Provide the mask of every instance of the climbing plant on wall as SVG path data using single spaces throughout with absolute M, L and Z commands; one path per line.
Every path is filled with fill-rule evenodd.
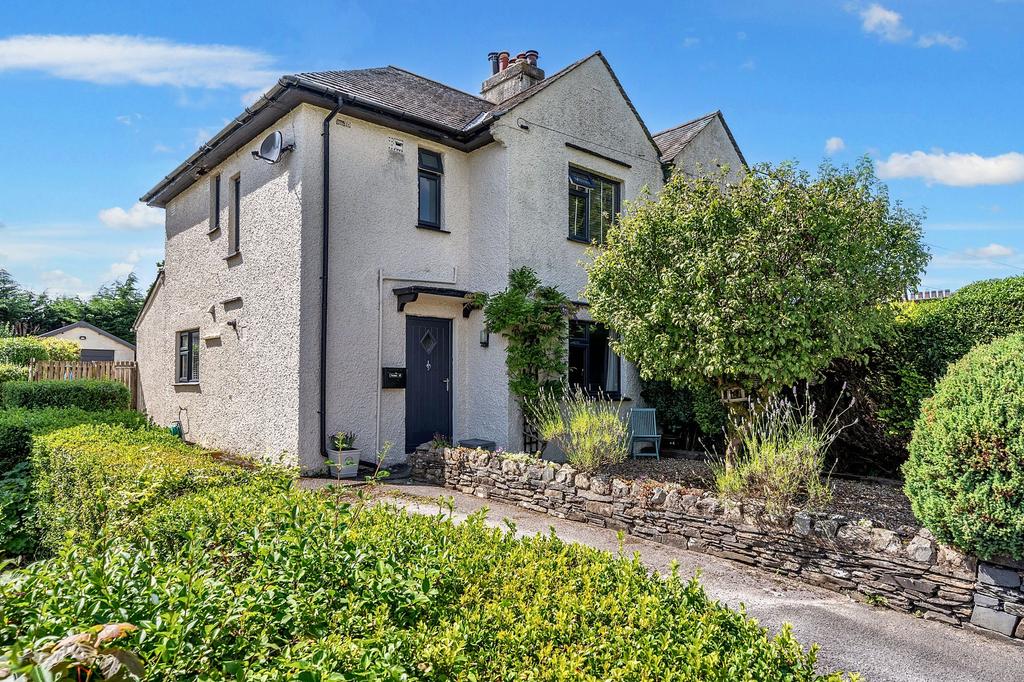
M 509 272 L 509 285 L 504 291 L 494 294 L 478 293 L 474 302 L 483 308 L 487 329 L 504 337 L 508 344 L 506 360 L 510 390 L 522 401 L 528 401 L 539 395 L 543 389 L 557 390 L 567 370 L 566 353 L 568 334 L 568 320 L 575 308 L 567 296 L 554 287 L 542 285 L 535 271 L 526 266 Z

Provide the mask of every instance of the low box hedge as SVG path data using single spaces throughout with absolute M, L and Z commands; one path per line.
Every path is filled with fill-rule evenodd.
M 87 410 L 126 410 L 131 408 L 131 394 L 129 389 L 119 382 L 107 380 L 82 379 L 80 380 L 12 381 L 4 383 L 0 388 L 3 406 L 8 408 L 21 407 L 33 409 L 55 407 L 76 407 Z
M 749 680 L 842 680 L 840 675 L 815 673 L 816 648 L 805 652 L 786 626 L 774 637 L 751 619 L 710 599 L 696 581 L 654 575 L 636 558 L 623 558 L 548 536 L 519 539 L 513 529 L 488 527 L 481 514 L 457 524 L 444 516 L 412 515 L 384 505 L 365 507 L 329 497 L 249 483 L 182 495 L 147 512 L 139 535 L 105 535 L 94 545 L 66 548 L 59 555 L 16 572 L 0 586 L 0 649 L 10 647 L 15 661 L 35 642 L 95 623 L 128 621 L 140 629 L 118 643 L 141 656 L 149 679 L 368 680 Z
M 86 424 L 35 437 L 32 459 L 35 476 L 34 489 L 39 509 L 38 514 L 44 547 L 55 552 L 71 537 L 77 542 L 91 542 L 105 525 L 111 534 L 139 520 L 146 510 L 177 496 L 200 490 L 237 484 L 265 475 L 261 470 L 250 470 L 215 460 L 211 453 L 187 444 L 163 430 L 130 428 L 123 425 Z

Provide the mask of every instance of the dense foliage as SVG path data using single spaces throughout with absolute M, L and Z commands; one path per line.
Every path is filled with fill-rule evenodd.
M 1024 559 L 1024 334 L 1017 334 L 977 347 L 952 366 L 925 404 L 914 428 L 909 458 L 904 466 L 905 488 L 915 514 L 940 540 L 985 559 L 999 554 Z
M 119 642 L 142 658 L 149 679 L 348 680 L 483 680 L 506 679 L 595 680 L 821 680 L 814 672 L 815 652 L 804 653 L 787 628 L 772 638 L 753 621 L 709 599 L 696 582 L 653 576 L 637 559 L 623 559 L 546 536 L 518 540 L 513 529 L 489 529 L 479 514 L 457 525 L 442 516 L 408 515 L 386 507 L 362 508 L 331 498 L 280 489 L 272 492 L 244 487 L 208 490 L 175 499 L 149 512 L 139 533 L 120 540 L 109 533 L 92 545 L 69 547 L 53 558 L 18 571 L 0 586 L 0 648 L 13 647 L 12 657 L 18 660 L 32 643 L 95 623 L 128 621 L 140 629 Z
M 79 408 L 87 410 L 128 410 L 131 406 L 131 394 L 129 389 L 120 382 L 109 380 L 82 379 L 78 380 L 15 381 L 7 382 L 0 387 L 0 401 L 6 408 Z
M 556 288 L 542 285 L 536 273 L 527 266 L 510 272 L 508 289 L 495 294 L 477 294 L 476 303 L 483 306 L 487 330 L 503 335 L 507 342 L 506 363 L 508 370 L 510 391 L 522 400 L 529 400 L 538 396 L 542 390 L 556 390 L 567 370 L 565 353 L 568 337 L 568 318 L 574 309 L 568 298 Z
M 36 495 L 44 545 L 51 550 L 58 549 L 69 535 L 81 542 L 92 541 L 105 525 L 109 532 L 120 533 L 121 528 L 134 522 L 148 509 L 177 496 L 204 489 L 222 487 L 260 478 L 263 473 L 213 459 L 210 454 L 187 444 L 163 430 L 132 428 L 120 425 L 88 424 L 53 432 L 35 439 L 33 457 Z
M 643 377 L 699 387 L 710 381 L 722 389 L 740 388 L 763 396 L 815 376 L 837 358 L 859 356 L 874 340 L 890 314 L 883 303 L 895 300 L 916 283 L 928 257 L 921 243 L 921 219 L 890 200 L 885 186 L 876 179 L 870 161 L 865 160 L 852 170 L 823 165 L 815 178 L 789 164 L 758 167 L 746 173 L 737 185 L 727 185 L 724 174 L 693 178 L 676 173 L 655 200 L 643 199 L 630 206 L 589 268 L 588 299 L 592 316 L 618 332 L 617 351 L 637 364 Z
M 132 326 L 144 302 L 145 295 L 138 289 L 137 276 L 132 272 L 122 281 L 116 281 L 99 289 L 94 295 L 86 299 L 69 296 L 52 297 L 45 293 L 38 294 L 22 289 L 6 270 L 0 269 L 0 326 L 7 325 L 22 335 L 43 333 L 76 321 L 86 321 L 130 342 L 135 342 Z
M 28 368 L 25 366 L 21 366 L 13 364 L 0 364 L 0 386 L 8 381 L 28 380 Z
M 74 342 L 62 339 L 21 336 L 22 337 L 6 337 L 0 338 L 0 365 L 26 366 L 32 361 L 73 361 L 79 358 L 80 348 Z
M 8 572 L 0 583 L 0 667 L 26 671 L 70 633 L 86 633 L 97 652 L 67 657 L 88 667 L 105 652 L 97 624 L 111 623 L 119 647 L 138 655 L 148 680 L 464 680 L 521 679 L 580 680 L 840 680 L 840 675 L 816 676 L 814 649 L 805 653 L 786 627 L 773 638 L 755 622 L 709 599 L 696 582 L 652 575 L 644 564 L 545 536 L 519 540 L 514 528 L 490 529 L 479 514 L 457 525 L 444 516 L 409 515 L 386 506 L 367 506 L 342 492 L 317 495 L 298 491 L 280 473 L 231 467 L 158 431 L 87 425 L 39 436 L 34 462 L 45 507 L 39 518 L 53 544 L 54 556 Z
M 132 411 L 87 411 L 79 408 L 31 410 L 20 408 L 0 411 L 0 506 L 0 556 L 31 556 L 37 548 L 39 530 L 36 517 L 36 496 L 33 491 L 32 470 L 28 458 L 31 451 L 32 438 L 80 424 L 118 424 L 130 429 L 142 429 L 150 426 L 145 415 Z
M 961 289 L 948 298 L 893 306 L 894 315 L 865 364 L 844 361 L 835 363 L 817 390 L 818 399 L 825 403 L 835 400 L 844 384 L 857 396 L 858 424 L 844 433 L 841 439 L 844 467 L 894 474 L 906 458 L 906 448 L 923 400 L 928 397 L 949 366 L 975 346 L 1012 333 L 1024 331 L 1024 276 L 976 282 Z
M 697 389 L 685 386 L 675 387 L 670 381 L 652 380 L 642 380 L 641 398 L 651 407 L 657 410 L 658 425 L 667 437 L 675 436 L 695 427 L 705 435 L 714 437 L 721 434 L 726 425 L 728 417 L 715 388 L 709 384 Z

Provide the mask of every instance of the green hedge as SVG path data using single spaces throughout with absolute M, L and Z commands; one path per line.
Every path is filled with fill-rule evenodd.
M 28 368 L 25 366 L 21 366 L 13 364 L 0 364 L 0 386 L 9 381 L 23 381 L 28 379 Z
M 421 516 L 335 494 L 304 494 L 278 472 L 239 469 L 214 461 L 209 454 L 160 433 L 89 424 L 38 437 L 33 464 L 43 474 L 39 492 L 46 507 L 41 517 L 57 537 L 74 528 L 73 542 L 56 542 L 56 555 L 6 574 L 0 585 L 0 651 L 10 651 L 0 667 L 20 668 L 30 648 L 99 623 L 131 622 L 140 629 L 117 643 L 142 657 L 148 679 L 355 680 L 543 679 L 556 680 L 840 680 L 841 675 L 815 675 L 816 648 L 805 652 L 786 627 L 774 637 L 754 621 L 711 600 L 696 582 L 654 575 L 641 562 L 543 536 L 519 540 L 512 528 L 493 529 L 478 514 L 457 525 L 444 515 Z
M 3 406 L 9 408 L 21 407 L 34 409 L 56 407 L 61 408 L 76 407 L 88 410 L 128 410 L 131 406 L 131 394 L 129 389 L 119 382 L 106 380 L 83 379 L 79 380 L 15 381 L 4 383 L 0 388 Z
M 752 620 L 710 599 L 696 582 L 654 575 L 637 559 L 620 558 L 549 536 L 519 539 L 513 529 L 489 529 L 481 514 L 457 524 L 442 516 L 417 516 L 383 506 L 362 508 L 321 495 L 246 485 L 226 490 L 211 489 L 178 498 L 146 514 L 145 537 L 130 544 L 109 534 L 85 552 L 68 547 L 56 557 L 17 571 L 0 586 L 0 649 L 11 647 L 15 655 L 42 638 L 78 630 L 85 624 L 128 621 L 141 629 L 118 644 L 141 655 L 149 679 L 356 680 L 703 680 L 841 680 L 840 675 L 815 675 L 816 650 L 805 652 L 786 627 L 774 638 Z
M 0 364 L 10 364 L 20 366 L 28 365 L 32 360 L 39 361 L 73 361 L 78 359 L 81 351 L 76 343 L 62 339 L 30 337 L 0 337 Z
M 942 541 L 985 559 L 999 554 L 1024 559 L 1024 334 L 1017 334 L 974 349 L 952 367 L 925 404 L 914 429 L 909 458 L 903 468 L 906 490 L 916 516 Z
M 146 416 L 134 411 L 88 411 L 77 408 L 31 410 L 20 408 L 0 411 L 0 500 L 0 556 L 31 556 L 36 551 L 39 533 L 36 515 L 36 498 L 32 490 L 32 469 L 28 460 L 32 447 L 32 437 L 81 424 L 118 424 L 128 429 L 144 429 L 150 427 Z
M 210 453 L 189 445 L 162 430 L 138 430 L 121 425 L 91 424 L 61 430 L 35 438 L 32 458 L 35 475 L 35 487 L 43 545 L 54 552 L 72 535 L 79 543 L 94 540 L 105 525 L 115 533 L 137 521 L 143 512 L 174 497 L 207 488 L 215 488 L 244 482 L 265 475 L 215 460 Z

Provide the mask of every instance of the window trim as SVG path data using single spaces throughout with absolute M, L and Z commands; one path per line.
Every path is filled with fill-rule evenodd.
M 442 153 L 420 147 L 417 151 L 417 227 L 439 231 L 446 232 L 443 227 L 443 181 L 444 167 Z M 420 210 L 422 199 L 422 189 L 420 180 L 424 178 L 435 180 L 437 189 L 437 221 L 425 220 Z M 422 160 L 424 155 L 436 159 L 437 163 L 436 169 L 425 166 Z
M 585 220 L 584 224 L 586 235 L 582 238 L 571 233 L 571 225 L 566 226 L 569 231 L 567 239 L 573 242 L 599 246 L 604 243 L 596 241 L 590 233 L 591 197 L 591 192 L 597 187 L 587 187 L 573 182 L 572 176 L 576 175 L 591 182 L 599 180 L 614 186 L 614 206 L 612 224 L 616 222 L 618 216 L 621 212 L 621 198 L 623 181 L 582 168 L 574 164 L 569 164 L 566 176 L 568 188 L 567 198 L 571 196 L 583 196 L 585 200 Z M 568 209 L 565 213 L 568 217 Z
M 199 374 L 198 359 L 200 340 L 198 328 L 177 331 L 175 335 L 175 385 L 194 385 L 199 384 Z M 188 360 L 183 367 L 182 360 L 184 356 Z M 187 340 L 183 345 L 183 341 L 187 334 Z
M 241 209 L 241 174 L 237 173 L 230 178 L 230 194 L 231 206 L 229 219 L 230 229 L 229 252 L 228 257 L 241 253 L 240 217 Z
M 622 357 L 617 355 L 616 370 L 616 383 L 619 388 L 614 391 L 608 391 L 602 388 L 598 391 L 592 391 L 587 380 L 590 366 L 590 357 L 592 346 L 590 337 L 592 328 L 600 323 L 590 320 L 569 320 L 570 328 L 568 340 L 569 349 L 574 345 L 585 348 L 584 364 L 583 369 L 585 383 L 573 385 L 581 386 L 585 392 L 595 396 L 599 394 L 609 399 L 622 400 Z M 583 343 L 574 340 L 579 338 L 572 335 L 572 327 L 574 323 L 580 325 L 584 331 L 584 339 Z M 606 347 L 606 352 L 614 353 L 609 343 Z M 611 331 L 608 329 L 608 340 L 611 341 Z M 606 374 L 604 383 L 607 387 L 608 379 Z M 571 369 L 567 364 L 567 372 Z

